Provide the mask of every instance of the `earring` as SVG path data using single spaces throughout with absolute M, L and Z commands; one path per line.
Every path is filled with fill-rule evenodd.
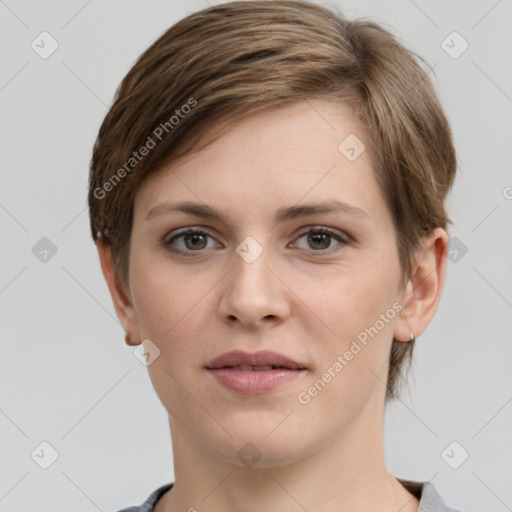
M 411 343 L 415 341 L 415 338 L 414 333 L 411 329 L 410 331 L 410 338 L 409 343 Z

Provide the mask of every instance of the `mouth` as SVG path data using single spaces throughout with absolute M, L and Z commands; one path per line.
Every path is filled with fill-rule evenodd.
M 273 351 L 262 351 L 251 353 L 240 351 L 233 351 L 222 354 L 210 362 L 205 368 L 209 369 L 234 368 L 244 371 L 265 371 L 273 369 L 288 369 L 292 370 L 305 369 L 302 364 L 284 355 Z
M 274 366 L 272 365 L 262 366 L 240 365 L 237 365 L 233 366 L 225 366 L 221 368 L 233 369 L 241 371 L 266 371 L 278 369 L 286 369 L 290 370 L 291 368 L 283 366 Z M 208 368 L 211 369 L 217 369 L 215 368 Z
M 240 351 L 234 351 L 221 355 L 210 362 L 205 368 L 215 379 L 218 383 L 232 391 L 244 394 L 258 394 L 267 393 L 279 387 L 305 373 L 307 369 L 304 365 L 284 355 L 270 351 L 262 351 L 254 353 L 248 353 Z

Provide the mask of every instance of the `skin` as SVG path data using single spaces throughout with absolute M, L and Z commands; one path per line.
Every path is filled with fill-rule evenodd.
M 337 147 L 352 132 L 364 141 L 364 134 L 348 106 L 324 100 L 297 103 L 252 116 L 206 149 L 185 157 L 149 176 L 135 197 L 129 280 L 120 290 L 115 284 L 110 248 L 100 239 L 97 245 L 102 268 L 118 316 L 134 345 L 147 338 L 160 348 L 161 354 L 148 368 L 155 390 L 169 414 L 175 472 L 174 487 L 157 503 L 156 512 L 186 511 L 192 507 L 210 512 L 243 511 L 320 512 L 366 510 L 417 512 L 419 503 L 386 468 L 383 443 L 383 422 L 388 360 L 393 337 L 408 342 L 411 328 L 418 338 L 435 315 L 444 282 L 448 234 L 439 227 L 425 238 L 425 251 L 418 253 L 414 273 L 404 289 L 399 286 L 401 273 L 392 219 L 374 175 L 368 150 L 350 162 Z M 265 349 L 277 351 L 307 365 L 307 371 L 274 391 L 258 395 L 240 395 L 219 385 L 204 366 L 216 356 L 236 349 L 252 352 Z M 299 403 L 297 396 L 318 380 L 349 347 L 358 334 L 374 324 L 396 302 L 404 306 L 308 404 Z M 367 212 L 365 217 L 336 212 L 316 214 L 276 223 L 273 214 L 282 207 L 339 198 Z M 148 212 L 157 204 L 186 200 L 204 203 L 222 212 L 232 225 L 179 212 L 169 212 L 145 221 Z M 189 252 L 179 257 L 164 246 L 183 227 L 202 229 L 210 236 L 197 240 L 180 237 L 171 246 Z M 260 244 L 263 253 L 249 264 L 235 250 L 248 235 Z M 247 468 L 236 454 L 248 441 L 255 445 L 262 456 L 255 466 Z M 334 238 L 308 240 L 307 231 L 312 228 L 327 228 L 350 239 L 343 245 Z

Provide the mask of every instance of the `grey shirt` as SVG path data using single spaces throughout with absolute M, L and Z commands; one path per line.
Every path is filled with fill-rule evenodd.
M 403 486 L 420 500 L 418 512 L 462 512 L 459 510 L 451 508 L 446 505 L 431 482 L 421 482 L 407 481 L 399 479 Z M 153 512 L 157 502 L 168 490 L 172 488 L 173 484 L 171 483 L 160 487 L 150 494 L 144 503 L 139 506 L 134 506 L 120 510 L 119 512 Z

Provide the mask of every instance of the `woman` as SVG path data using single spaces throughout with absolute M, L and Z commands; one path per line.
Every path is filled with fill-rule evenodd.
M 117 314 L 126 331 L 126 344 L 136 346 L 169 417 L 176 480 L 159 488 L 140 506 L 125 511 L 352 511 L 357 510 L 450 511 L 431 483 L 399 480 L 386 469 L 383 445 L 384 403 L 398 395 L 400 378 L 410 358 L 416 337 L 423 333 L 435 314 L 444 284 L 449 221 L 443 204 L 455 177 L 456 157 L 449 125 L 427 75 L 410 53 L 389 32 L 369 20 L 347 21 L 341 14 L 310 3 L 282 0 L 231 2 L 193 13 L 170 28 L 142 55 L 124 79 L 99 132 L 91 164 L 89 199 L 92 234 Z

